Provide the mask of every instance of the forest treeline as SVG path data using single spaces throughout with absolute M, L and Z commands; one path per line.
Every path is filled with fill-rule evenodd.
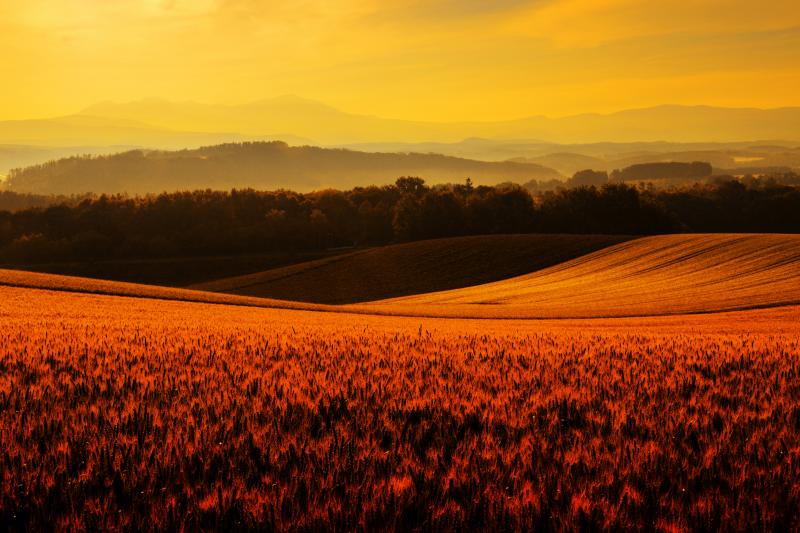
M 428 186 L 421 178 L 403 177 L 393 185 L 360 187 L 345 191 L 327 190 L 304 194 L 285 190 L 272 191 L 234 190 L 226 192 L 205 190 L 136 197 L 103 195 L 54 206 L 12 212 L 0 210 L 0 262 L 75 261 L 108 259 L 222 255 L 282 251 L 312 251 L 348 246 L 365 246 L 449 236 L 512 233 L 535 233 L 652 234 L 682 232 L 800 232 L 800 188 L 771 179 L 725 180 L 717 183 L 667 189 L 612 183 L 533 193 L 519 186 L 474 186 L 468 179 L 465 184 Z

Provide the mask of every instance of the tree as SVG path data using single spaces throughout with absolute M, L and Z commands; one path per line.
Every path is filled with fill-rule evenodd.
M 330 230 L 328 218 L 325 213 L 320 210 L 321 209 L 313 208 L 309 216 L 309 221 L 311 226 L 311 230 L 315 238 L 317 246 L 320 248 L 325 248 L 327 244 L 327 239 L 329 236 Z
M 430 238 L 452 236 L 464 233 L 464 211 L 462 199 L 453 191 L 444 190 L 442 191 L 429 191 L 422 198 L 419 210 L 419 229 L 421 238 Z
M 420 196 L 428 190 L 424 180 L 418 177 L 401 177 L 396 180 L 395 186 L 400 190 L 402 194 L 409 194 L 415 196 Z
M 421 215 L 421 210 L 419 198 L 409 194 L 404 194 L 394 207 L 392 225 L 395 238 L 401 241 L 407 241 L 419 238 L 422 233 L 420 225 Z

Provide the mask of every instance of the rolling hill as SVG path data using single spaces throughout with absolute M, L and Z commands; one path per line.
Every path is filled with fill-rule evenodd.
M 44 194 L 67 194 L 89 192 L 142 194 L 185 189 L 220 189 L 243 188 L 273 189 L 286 188 L 302 192 L 331 187 L 342 189 L 371 184 L 393 182 L 400 176 L 420 176 L 433 183 L 460 182 L 469 176 L 478 184 L 494 184 L 510 181 L 522 183 L 532 179 L 556 179 L 562 176 L 556 171 L 538 164 L 511 162 L 484 162 L 432 154 L 406 154 L 370 153 L 313 147 L 291 147 L 282 142 L 221 144 L 193 150 L 169 151 L 148 151 L 136 150 L 108 156 L 68 158 L 12 171 L 7 178 L 6 187 L 11 191 Z
M 668 235 L 642 238 L 626 242 L 526 275 L 493 283 L 448 291 L 398 298 L 369 304 L 374 311 L 401 314 L 434 316 L 527 318 L 568 317 L 580 318 L 701 313 L 800 304 L 800 235 L 710 235 Z
M 448 143 L 437 142 L 399 143 L 383 142 L 330 145 L 326 148 L 342 148 L 354 151 L 388 153 L 430 153 L 482 161 L 512 161 L 538 164 L 555 170 L 568 177 L 583 169 L 611 170 L 641 163 L 676 161 L 708 161 L 716 168 L 733 170 L 755 166 L 760 168 L 785 167 L 800 169 L 800 149 L 797 144 L 789 141 L 706 143 L 644 142 L 626 143 L 560 144 L 538 141 L 470 138 L 458 142 Z M 251 137 L 231 135 L 185 137 L 153 144 L 41 146 L 21 144 L 0 144 L 0 174 L 4 174 L 9 170 L 43 163 L 57 159 L 87 154 L 106 155 L 128 150 L 149 148 L 176 149 L 195 148 L 204 145 L 247 140 L 282 140 L 292 146 L 315 145 L 313 141 L 287 134 Z M 105 143 L 114 138 L 103 135 L 99 140 Z M 95 138 L 76 134 L 72 138 Z
M 69 261 L 42 263 L 0 263 L 0 269 L 16 269 L 34 272 L 153 285 L 180 287 L 206 282 L 214 281 L 223 277 L 231 277 L 245 275 L 298 263 L 321 259 L 344 253 L 340 250 L 317 252 L 282 252 L 210 256 L 180 256 L 176 257 L 116 259 L 83 261 Z
M 436 318 L 513 319 L 607 319 L 649 316 L 673 317 L 680 322 L 687 314 L 736 312 L 754 309 L 800 305 L 800 236 L 794 235 L 671 235 L 641 238 L 624 242 L 524 275 L 496 282 L 457 289 L 348 305 L 331 305 L 195 290 L 171 288 L 0 269 L 0 286 L 241 306 L 361 314 Z M 422 279 L 426 271 L 407 262 L 405 280 Z M 335 294 L 335 278 L 329 274 L 316 286 Z M 314 270 L 299 273 L 311 281 Z M 391 285 L 390 275 L 380 278 Z M 367 286 L 372 280 L 364 278 L 361 285 Z M 319 271 L 331 268 L 323 263 Z M 416 281 L 418 288 L 427 282 Z
M 338 310 L 341 308 L 311 304 L 198 291 L 186 289 L 87 278 L 54 274 L 0 269 L 0 286 L 73 293 L 187 302 L 282 309 L 315 310 Z
M 629 239 L 629 237 L 593 235 L 493 235 L 429 240 L 381 247 L 288 266 L 253 274 L 193 285 L 193 289 L 243 295 L 330 304 L 345 304 L 468 286 L 512 277 L 556 264 Z

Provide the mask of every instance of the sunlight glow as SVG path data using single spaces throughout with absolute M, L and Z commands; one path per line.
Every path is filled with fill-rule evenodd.
M 505 0 L 491 3 L 472 1 L 283 0 L 260 2 L 249 0 L 30 0 L 23 2 L 0 0 L 0 46 L 4 51 L 4 78 L 0 96 L 0 120 L 71 114 L 102 100 L 128 101 L 148 97 L 216 103 L 243 103 L 283 94 L 301 95 L 348 111 L 387 117 L 437 121 L 508 119 L 532 115 L 561 116 L 585 112 L 604 112 L 669 103 L 770 107 L 800 105 L 796 87 L 800 85 L 800 4 L 792 0 L 769 0 L 757 3 L 741 0 L 640 1 L 632 0 Z

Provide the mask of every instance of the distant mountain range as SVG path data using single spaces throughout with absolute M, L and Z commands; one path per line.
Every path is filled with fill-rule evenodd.
M 284 188 L 304 192 L 326 188 L 347 189 L 356 186 L 392 183 L 400 176 L 417 176 L 425 178 L 429 183 L 462 182 L 468 177 L 478 184 L 494 184 L 510 181 L 522 183 L 532 180 L 550 180 L 563 178 L 557 171 L 538 164 L 526 162 L 485 162 L 434 154 L 367 153 L 341 149 L 328 149 L 316 147 L 291 147 L 281 141 L 238 144 L 227 144 L 191 150 L 171 151 L 154 151 L 136 150 L 105 156 L 67 158 L 10 172 L 4 185 L 11 191 L 42 194 L 119 193 L 140 194 L 192 189 L 222 189 L 240 188 L 275 189 Z
M 282 139 L 292 144 L 318 144 L 322 145 L 381 142 L 452 142 L 471 137 L 494 139 L 542 139 L 548 142 L 570 143 L 664 141 L 685 142 L 723 142 L 762 139 L 800 140 L 800 108 L 760 109 L 670 105 L 605 114 L 584 114 L 559 118 L 536 116 L 507 121 L 440 123 L 381 118 L 344 112 L 318 102 L 293 96 L 284 96 L 241 105 L 217 105 L 149 99 L 125 103 L 103 102 L 89 107 L 72 116 L 43 120 L 13 121 L 0 122 L 0 144 L 61 145 L 102 145 L 117 144 L 138 145 L 155 148 L 175 148 L 244 140 Z
M 397 120 L 347 113 L 318 102 L 292 96 L 285 96 L 242 105 L 215 105 L 149 99 L 126 103 L 100 102 L 73 115 L 49 119 L 0 121 L 0 175 L 9 174 L 9 170 L 70 156 L 85 154 L 110 154 L 135 148 L 162 150 L 192 149 L 232 142 L 282 140 L 293 146 L 318 145 L 360 152 L 438 154 L 472 160 L 471 169 L 479 162 L 512 161 L 533 168 L 541 180 L 553 169 L 565 177 L 584 169 L 611 170 L 639 163 L 709 161 L 716 169 L 751 171 L 800 168 L 800 108 L 762 109 L 717 108 L 702 106 L 664 106 L 605 114 L 586 114 L 560 118 L 532 117 L 512 121 L 443 123 Z M 364 178 L 355 168 L 349 181 L 343 179 L 343 166 L 334 171 L 313 170 L 313 176 L 282 167 L 286 182 L 271 178 L 263 183 L 298 187 L 353 184 Z M 394 158 L 386 173 L 373 170 L 372 183 L 399 175 L 431 172 L 420 157 Z M 444 172 L 441 164 L 429 177 L 446 180 L 462 175 L 483 176 L 475 171 Z M 510 171 L 506 179 L 517 180 L 520 174 Z M 488 181 L 501 180 L 496 174 L 487 174 Z M 757 142 L 749 139 L 777 139 Z M 0 188 L 7 185 L 0 176 Z M 163 189 L 174 183 L 167 180 Z M 244 185 L 228 181 L 231 186 Z
M 321 144 L 382 141 L 453 141 L 472 136 L 491 138 L 520 139 L 539 139 L 564 143 L 610 141 L 625 142 L 648 141 L 735 141 L 754 139 L 800 139 L 800 108 L 769 109 L 719 108 L 704 106 L 676 106 L 670 105 L 605 114 L 584 114 L 560 118 L 537 116 L 508 121 L 439 123 L 389 119 L 343 112 L 322 103 L 293 96 L 283 96 L 243 105 L 228 106 L 166 101 L 151 99 L 127 103 L 102 102 L 84 110 L 79 114 L 125 121 L 139 121 L 164 129 L 210 132 L 226 131 L 251 136 L 274 135 L 279 132 L 310 139 Z

